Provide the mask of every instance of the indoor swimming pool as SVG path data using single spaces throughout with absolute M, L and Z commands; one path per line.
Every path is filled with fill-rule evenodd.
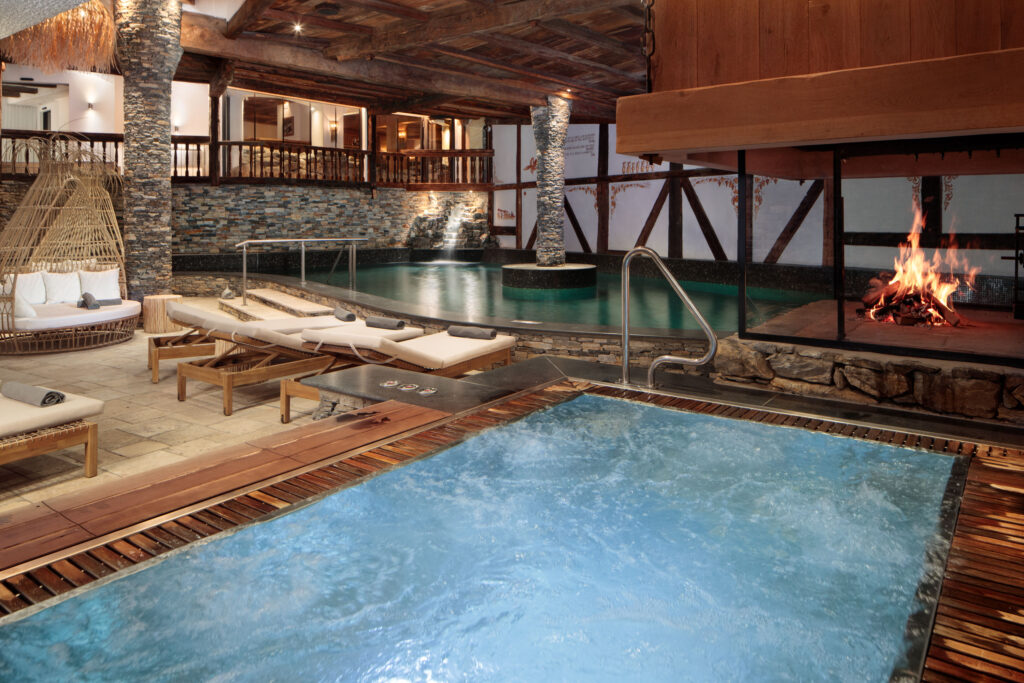
M 955 458 L 799 430 L 681 412 L 587 395 L 480 434 L 463 443 L 287 514 L 169 555 L 163 561 L 0 627 L 0 680 L 343 680 L 347 681 L 468 680 L 807 680 L 888 681 L 893 670 L 917 667 L 907 656 L 929 632 L 919 616 L 929 608 L 914 597 L 919 585 L 940 577 L 948 540 L 940 530 Z
M 356 288 L 361 292 L 422 307 L 427 315 L 443 317 L 445 312 L 477 319 L 484 317 L 552 323 L 567 323 L 619 327 L 621 323 L 621 280 L 619 274 L 599 273 L 596 289 L 563 291 L 511 289 L 502 286 L 500 265 L 474 262 L 441 261 L 416 263 L 396 263 L 358 267 Z M 636 328 L 698 330 L 699 326 L 665 281 L 659 278 L 633 278 L 631 289 L 631 321 Z M 682 285 L 714 329 L 720 331 L 736 330 L 738 322 L 737 290 L 733 285 L 683 281 Z M 748 288 L 748 326 L 755 325 L 821 297 L 809 293 L 776 289 Z M 339 269 L 335 272 L 307 273 L 310 280 L 348 288 L 349 283 L 347 270 Z

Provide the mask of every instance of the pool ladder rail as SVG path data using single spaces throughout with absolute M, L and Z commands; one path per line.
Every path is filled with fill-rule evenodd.
M 622 297 L 621 307 L 622 325 L 622 384 L 630 385 L 629 364 L 630 266 L 633 259 L 638 256 L 647 256 L 652 260 L 680 299 L 697 320 L 709 343 L 707 352 L 699 358 L 689 358 L 671 355 L 662 355 L 653 360 L 648 370 L 647 384 L 650 389 L 655 387 L 654 377 L 658 367 L 665 364 L 674 364 L 694 366 L 701 366 L 710 362 L 715 356 L 718 344 L 715 333 L 683 288 L 669 270 L 657 253 L 650 248 L 641 246 L 631 249 L 623 258 L 621 269 L 622 283 L 621 287 Z
M 356 278 L 356 244 L 368 242 L 368 238 L 353 238 L 336 237 L 332 238 L 284 238 L 262 239 L 249 239 L 238 243 L 234 246 L 242 249 L 242 302 L 243 306 L 247 305 L 248 248 L 250 245 L 274 243 L 300 243 L 300 285 L 305 288 L 306 282 L 306 244 L 312 242 L 338 242 L 347 244 L 349 260 L 349 288 L 354 290 Z M 335 261 L 331 271 L 332 276 L 343 252 L 339 251 L 338 257 Z

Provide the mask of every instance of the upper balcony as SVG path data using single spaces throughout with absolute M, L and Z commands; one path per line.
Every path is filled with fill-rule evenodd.
M 171 177 L 173 183 L 351 186 L 376 186 L 402 188 L 414 191 L 432 190 L 441 191 L 490 190 L 493 180 L 493 150 L 408 150 L 394 153 L 380 152 L 375 154 L 361 149 L 325 147 L 279 141 L 211 142 L 209 136 L 187 136 L 173 135 Z M 39 162 L 34 151 L 22 143 L 30 139 L 49 135 L 48 131 L 8 130 L 0 131 L 0 177 L 29 179 L 38 174 Z M 69 137 L 70 143 L 86 148 L 104 162 L 120 169 L 123 163 L 123 134 L 74 133 Z

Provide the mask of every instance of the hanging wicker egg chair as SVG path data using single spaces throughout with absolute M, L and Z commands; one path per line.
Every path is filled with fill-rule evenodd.
M 66 134 L 28 140 L 16 153 L 38 159 L 39 174 L 0 235 L 0 355 L 43 353 L 91 348 L 130 340 L 138 324 L 139 304 L 128 300 L 93 311 L 78 307 L 78 295 L 46 291 L 46 300 L 19 300 L 19 282 L 27 295 L 32 282 L 32 297 L 39 296 L 37 283 L 49 274 L 49 281 L 75 284 L 67 275 L 76 272 L 83 282 L 90 281 L 87 273 L 106 272 L 106 281 L 117 280 L 116 289 L 122 300 L 126 298 L 124 248 L 110 193 L 121 182 L 116 168 Z

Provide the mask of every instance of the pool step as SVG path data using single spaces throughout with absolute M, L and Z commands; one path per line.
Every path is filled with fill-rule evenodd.
M 218 305 L 219 309 L 243 321 L 255 321 L 286 318 L 296 317 L 279 309 L 267 305 L 255 299 L 250 295 L 248 305 L 243 305 L 241 296 L 230 299 L 218 299 Z
M 248 289 L 248 296 L 250 300 L 254 299 L 266 306 L 300 317 L 308 317 L 333 314 L 334 308 L 319 304 L 279 291 L 267 288 Z

